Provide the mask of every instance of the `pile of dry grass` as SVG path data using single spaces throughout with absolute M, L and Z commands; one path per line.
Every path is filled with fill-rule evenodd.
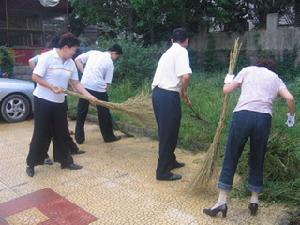
M 207 188 L 211 184 L 215 184 L 218 173 L 216 163 L 217 161 L 220 142 L 222 132 L 225 126 L 225 122 L 228 109 L 229 96 L 227 93 L 224 97 L 223 105 L 216 132 L 214 137 L 213 142 L 210 146 L 204 158 L 204 162 L 200 164 L 200 168 L 194 179 L 191 184 L 190 188 L 192 192 L 197 192 Z M 233 74 L 236 64 L 239 52 L 242 44 L 239 41 L 239 37 L 235 41 L 233 49 L 230 55 L 230 60 L 228 72 L 229 74 Z

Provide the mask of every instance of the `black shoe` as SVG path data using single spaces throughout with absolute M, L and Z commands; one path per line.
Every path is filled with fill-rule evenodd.
M 159 177 L 155 178 L 158 180 L 165 181 L 172 181 L 182 179 L 182 176 L 178 174 L 172 174 L 171 176 L 167 177 Z
M 78 150 L 78 151 L 71 152 L 71 155 L 76 155 L 83 154 L 86 152 L 82 150 Z
M 82 132 L 76 130 L 75 133 L 75 139 L 78 144 L 83 144 L 85 140 L 85 138 L 84 131 L 80 131 Z
M 258 204 L 256 203 L 249 203 L 248 208 L 250 211 L 250 215 L 253 216 L 257 215 L 258 208 Z
M 61 165 L 61 169 L 66 169 L 75 170 L 79 170 L 83 168 L 83 167 L 74 163 L 69 163 L 71 164 Z
M 116 136 L 110 139 L 105 139 L 104 142 L 109 143 L 117 141 L 121 139 L 121 136 Z
M 53 161 L 49 158 L 48 158 L 44 159 L 44 160 L 43 164 L 46 165 L 53 165 Z
M 176 161 L 175 162 L 173 166 L 173 169 L 180 168 L 184 167 L 185 165 L 185 163 Z
M 26 168 L 26 172 L 29 177 L 33 177 L 35 173 L 34 168 L 35 167 L 27 166 Z
M 212 217 L 214 217 L 220 212 L 222 212 L 222 217 L 225 218 L 227 214 L 227 210 L 228 208 L 226 203 L 224 204 L 223 204 L 213 209 L 209 208 L 207 209 L 203 209 L 203 213 Z

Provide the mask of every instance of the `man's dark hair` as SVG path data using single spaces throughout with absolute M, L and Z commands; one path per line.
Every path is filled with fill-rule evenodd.
M 116 52 L 117 54 L 122 55 L 123 53 L 121 46 L 117 44 L 115 44 L 109 48 L 108 51 L 112 52 Z
M 72 34 L 73 33 L 68 32 L 68 33 L 63 34 L 60 38 L 58 42 L 58 46 L 57 47 L 61 49 L 62 48 L 65 46 L 68 46 L 70 48 L 76 46 L 80 46 L 80 41 L 77 37 Z
M 173 30 L 172 36 L 173 42 L 177 42 L 181 43 L 185 41 L 188 37 L 186 30 L 183 28 L 177 28 Z
M 275 61 L 271 59 L 261 58 L 262 59 L 258 59 L 256 63 L 256 66 L 259 67 L 264 67 L 276 73 L 277 69 L 277 65 Z

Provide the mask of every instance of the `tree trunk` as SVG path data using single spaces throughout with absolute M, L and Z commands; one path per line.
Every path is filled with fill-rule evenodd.
M 129 7 L 128 10 L 128 28 L 127 35 L 129 41 L 130 39 L 130 42 L 133 38 L 133 11 L 131 7 Z
M 154 44 L 155 38 L 154 28 L 152 24 L 150 26 L 150 43 L 153 44 Z
M 300 0 L 295 0 L 294 8 L 295 12 L 295 17 L 294 26 L 296 27 L 300 27 Z

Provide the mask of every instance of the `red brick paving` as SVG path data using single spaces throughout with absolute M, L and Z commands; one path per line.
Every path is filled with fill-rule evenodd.
M 0 203 L 0 218 L 5 218 L 29 209 L 35 207 L 42 213 L 50 219 L 38 224 L 40 225 L 87 225 L 97 220 L 97 218 L 85 211 L 81 208 L 75 204 L 70 202 L 65 198 L 61 196 L 49 188 L 46 188 L 9 201 L 4 203 Z M 0 221 L 0 225 L 8 224 L 0 220 Z

